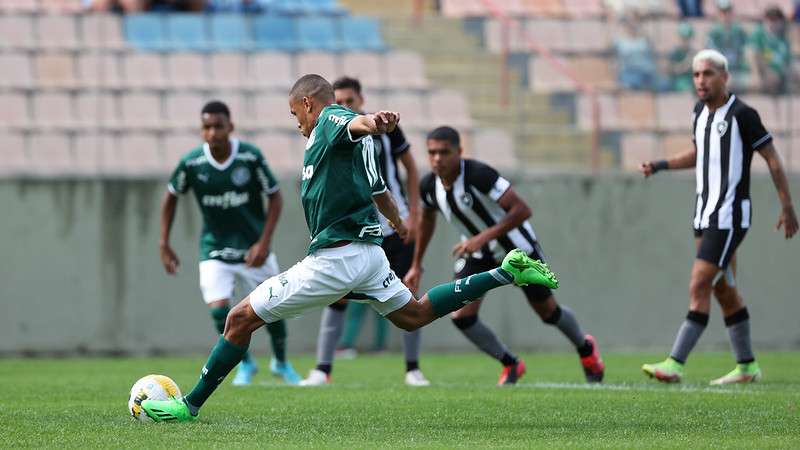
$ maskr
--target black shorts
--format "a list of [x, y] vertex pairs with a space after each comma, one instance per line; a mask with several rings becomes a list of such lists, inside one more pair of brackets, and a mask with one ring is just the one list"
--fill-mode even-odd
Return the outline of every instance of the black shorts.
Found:
[[696, 258], [706, 261], [717, 266], [722, 269], [726, 269], [733, 255], [747, 233], [747, 229], [733, 229], [727, 230], [711, 229], [695, 230], [694, 231], [694, 236], [701, 239], [697, 252]]
[[413, 259], [414, 247], [413, 243], [406, 245], [398, 235], [395, 233], [383, 239], [382, 247], [387, 257], [391, 268], [400, 279], [404, 278], [410, 268]]
[[[482, 272], [488, 271], [497, 267], [501, 264], [491, 256], [485, 256], [479, 259], [471, 257], [457, 259], [455, 266], [455, 274], [454, 278], [459, 279]], [[552, 294], [551, 290], [545, 286], [537, 285], [530, 285], [521, 287], [527, 299], [531, 302], [538, 303], [546, 301]], [[533, 252], [529, 254], [530, 257], [544, 262], [541, 250], [537, 242]]]

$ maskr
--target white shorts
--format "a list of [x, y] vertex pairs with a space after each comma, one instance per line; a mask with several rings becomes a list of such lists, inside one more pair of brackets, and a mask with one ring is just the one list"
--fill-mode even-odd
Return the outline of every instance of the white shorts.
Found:
[[412, 294], [391, 269], [383, 249], [378, 245], [362, 243], [353, 243], [340, 247], [319, 249], [286, 271], [264, 282], [250, 294], [250, 303], [257, 315], [268, 323], [299, 316], [307, 310], [326, 306], [343, 298], [369, 304], [379, 313], [384, 316], [402, 307], [411, 300]]
[[242, 263], [228, 263], [218, 260], [204, 260], [199, 263], [199, 281], [203, 299], [207, 304], [213, 302], [226, 299], [233, 299], [235, 283], [238, 279], [241, 290], [247, 294], [251, 292], [263, 281], [279, 273], [279, 268], [275, 254], [271, 253], [261, 267], [249, 267]]

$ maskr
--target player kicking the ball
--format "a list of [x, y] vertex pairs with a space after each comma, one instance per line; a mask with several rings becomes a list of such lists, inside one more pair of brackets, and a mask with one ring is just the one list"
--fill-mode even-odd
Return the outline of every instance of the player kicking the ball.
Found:
[[324, 307], [343, 298], [366, 302], [397, 326], [408, 331], [418, 329], [482, 296], [491, 289], [510, 284], [521, 286], [536, 284], [557, 289], [558, 281], [545, 265], [518, 250], [509, 252], [499, 267], [434, 287], [418, 301], [393, 272], [381, 247], [382, 235], [375, 204], [402, 239], [408, 232], [391, 197], [383, 185], [374, 156], [372, 135], [392, 132], [399, 120], [399, 114], [388, 111], [360, 115], [334, 103], [334, 93], [331, 84], [318, 75], [305, 75], [296, 82], [289, 94], [290, 111], [296, 117], [301, 133], [308, 138], [301, 175], [301, 200], [312, 239], [306, 257], [287, 271], [264, 282], [231, 310], [223, 334], [213, 349], [197, 383], [187, 396], [166, 401], [144, 400], [142, 409], [156, 421], [193, 421], [200, 408], [246, 352], [253, 332], [268, 323], [297, 316], [310, 309]]

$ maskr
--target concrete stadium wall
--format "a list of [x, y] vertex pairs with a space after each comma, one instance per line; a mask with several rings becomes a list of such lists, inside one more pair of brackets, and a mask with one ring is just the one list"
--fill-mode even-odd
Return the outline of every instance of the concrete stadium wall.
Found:
[[[162, 180], [132, 181], [48, 181], [0, 180], [0, 246], [4, 255], [0, 272], [0, 354], [75, 353], [181, 353], [207, 350], [216, 338], [197, 286], [197, 236], [201, 225], [193, 197], [181, 200], [172, 239], [182, 263], [178, 277], [165, 276], [158, 259], [158, 207], [165, 186]], [[694, 252], [689, 218], [692, 210], [693, 177], [671, 174], [646, 182], [631, 176], [571, 176], [516, 179], [516, 187], [533, 208], [533, 223], [552, 267], [563, 282], [556, 297], [576, 311], [587, 331], [596, 335], [605, 350], [652, 349], [667, 351], [687, 308], [688, 275]], [[799, 239], [786, 243], [773, 229], [779, 211], [772, 180], [761, 175], [753, 180], [754, 225], [740, 250], [739, 284], [751, 312], [756, 348], [800, 348], [800, 295], [794, 283], [800, 274], [797, 262]], [[506, 287], [489, 295], [481, 314], [514, 350], [569, 350], [566, 340], [535, 317], [518, 290]], [[304, 255], [308, 237], [299, 205], [297, 183], [293, 178], [282, 183], [286, 206], [274, 245], [282, 267], [288, 267]], [[453, 264], [449, 251], [457, 236], [440, 217], [438, 233], [426, 257], [425, 287], [450, 278]], [[475, 350], [446, 319], [422, 330], [425, 350]], [[319, 311], [289, 322], [291, 351], [312, 351], [317, 335]], [[727, 338], [717, 307], [699, 347], [707, 349], [727, 349]], [[256, 349], [266, 349], [266, 334], [260, 332], [253, 342]], [[795, 196], [800, 198], [800, 177], [791, 179]], [[392, 330], [392, 347], [399, 348], [399, 333]], [[365, 336], [372, 333], [372, 320], [366, 320]]]

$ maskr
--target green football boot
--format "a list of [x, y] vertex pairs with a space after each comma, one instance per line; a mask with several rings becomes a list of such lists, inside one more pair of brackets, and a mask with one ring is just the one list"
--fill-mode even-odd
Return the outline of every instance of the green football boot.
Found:
[[710, 382], [711, 385], [722, 385], [736, 383], [747, 383], [759, 381], [763, 375], [757, 362], [753, 361], [754, 362], [743, 364], [737, 364], [736, 368], [722, 377], [715, 379]]
[[514, 284], [518, 286], [526, 286], [530, 284], [542, 285], [552, 289], [558, 289], [559, 283], [555, 275], [548, 269], [547, 265], [538, 260], [531, 259], [524, 251], [518, 249], [514, 249], [505, 256], [501, 265], [502, 269], [512, 275]]
[[190, 422], [196, 420], [196, 416], [192, 415], [187, 405], [182, 399], [176, 398], [162, 401], [156, 400], [146, 400], [142, 401], [141, 406], [143, 410], [153, 421], [158, 422], [174, 421], [181, 422]]
[[683, 375], [683, 364], [682, 364], [670, 357], [663, 362], [643, 365], [642, 370], [646, 375], [650, 377], [666, 383], [679, 383]]

